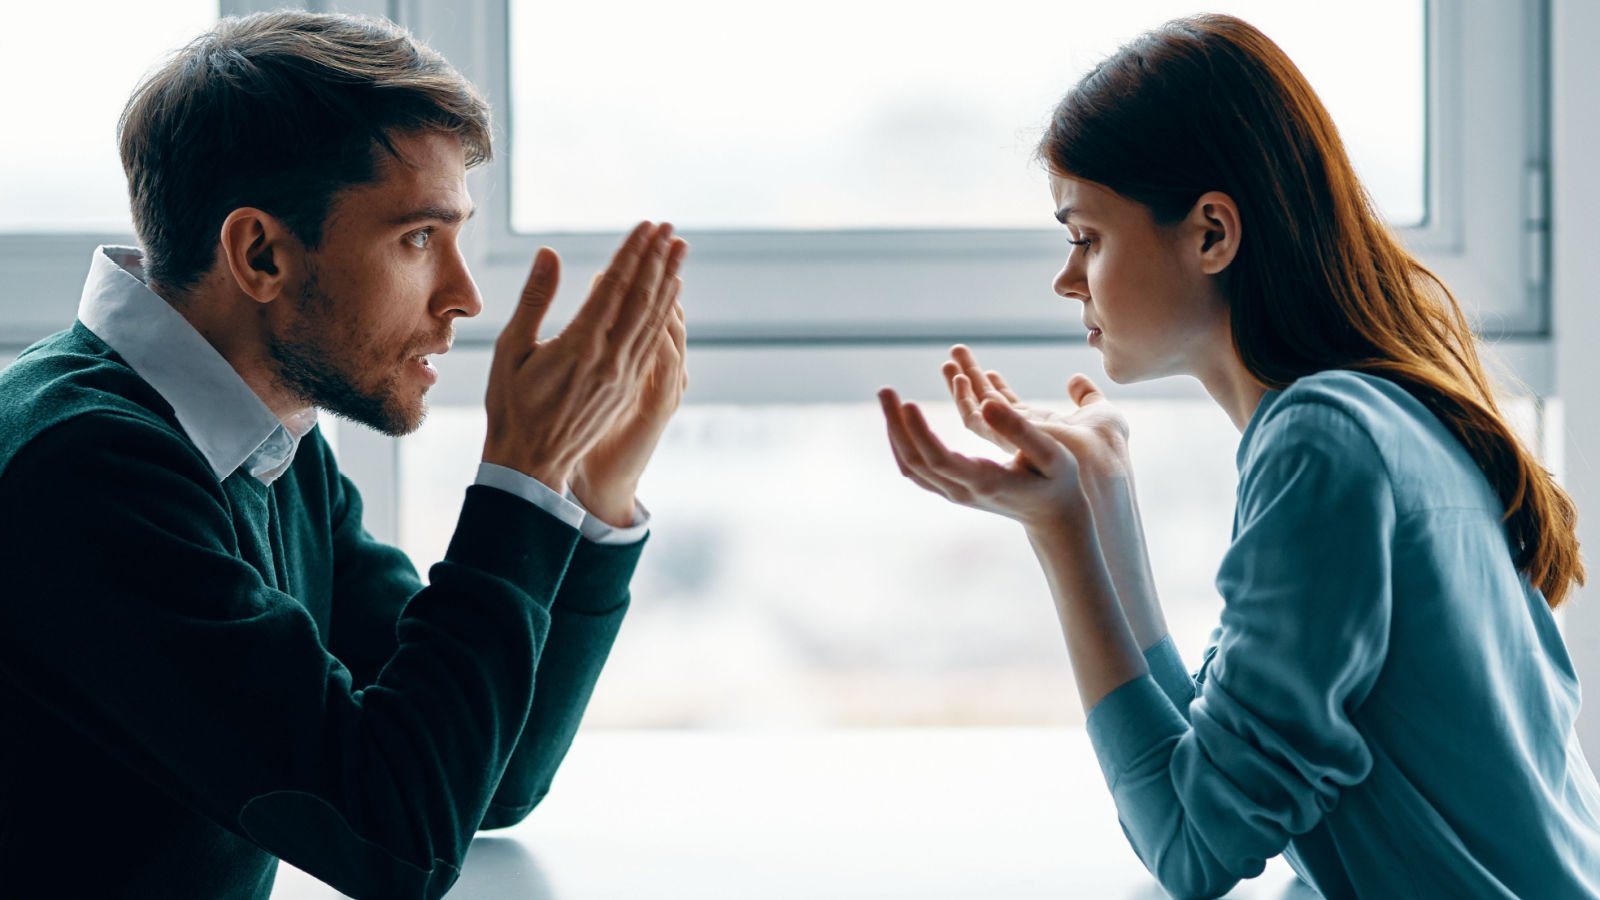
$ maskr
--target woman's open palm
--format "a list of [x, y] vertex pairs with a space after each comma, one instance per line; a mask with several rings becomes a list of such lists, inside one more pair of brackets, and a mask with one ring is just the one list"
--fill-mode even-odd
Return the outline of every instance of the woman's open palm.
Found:
[[1129, 427], [1122, 413], [1086, 375], [1076, 374], [1068, 382], [1068, 395], [1077, 408], [1066, 413], [1024, 404], [999, 372], [982, 370], [970, 348], [958, 344], [941, 370], [966, 428], [1008, 452], [1015, 453], [1017, 448], [990, 427], [981, 412], [983, 401], [991, 398], [1003, 401], [1025, 419], [1061, 443], [1082, 465], [1125, 464]]

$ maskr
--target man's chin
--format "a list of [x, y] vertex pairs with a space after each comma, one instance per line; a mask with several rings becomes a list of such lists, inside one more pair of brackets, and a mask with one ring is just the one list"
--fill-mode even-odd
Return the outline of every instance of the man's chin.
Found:
[[381, 400], [363, 398], [364, 402], [322, 405], [322, 408], [338, 417], [363, 425], [391, 437], [401, 437], [413, 433], [419, 429], [427, 414], [427, 404], [420, 394], [414, 401], [407, 403], [391, 395]]

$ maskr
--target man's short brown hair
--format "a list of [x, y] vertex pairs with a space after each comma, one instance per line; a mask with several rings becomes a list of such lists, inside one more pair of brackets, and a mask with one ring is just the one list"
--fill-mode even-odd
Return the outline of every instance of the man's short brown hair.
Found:
[[221, 223], [234, 208], [256, 207], [276, 216], [309, 248], [319, 247], [327, 214], [339, 190], [378, 180], [383, 153], [395, 157], [391, 134], [434, 130], [459, 136], [469, 168], [491, 158], [491, 138], [488, 106], [473, 86], [435, 51], [417, 42], [407, 31], [383, 19], [288, 11], [226, 19], [184, 48], [134, 90], [119, 123], [120, 154], [128, 181], [134, 226], [145, 253], [148, 280], [178, 294], [190, 289], [212, 266]]

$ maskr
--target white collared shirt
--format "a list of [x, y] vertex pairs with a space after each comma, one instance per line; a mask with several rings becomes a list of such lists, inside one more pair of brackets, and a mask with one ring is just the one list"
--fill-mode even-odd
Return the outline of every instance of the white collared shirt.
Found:
[[[310, 407], [279, 419], [198, 331], [179, 312], [145, 285], [142, 253], [135, 248], [103, 246], [95, 251], [78, 310], [78, 320], [114, 351], [172, 407], [179, 424], [222, 480], [242, 467], [253, 477], [269, 485], [291, 465], [300, 440], [317, 424], [317, 411]], [[569, 492], [565, 497], [532, 477], [508, 468], [483, 462], [478, 471], [477, 484], [499, 489], [526, 499], [580, 531], [588, 540], [615, 545], [641, 540], [650, 520], [648, 510], [636, 502], [633, 526], [616, 528], [589, 514]]]

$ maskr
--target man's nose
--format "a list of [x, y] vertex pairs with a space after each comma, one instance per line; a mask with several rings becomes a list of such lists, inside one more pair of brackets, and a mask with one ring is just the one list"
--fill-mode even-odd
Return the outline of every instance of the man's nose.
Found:
[[440, 314], [448, 316], [474, 317], [479, 314], [483, 308], [481, 294], [467, 266], [463, 255], [458, 249], [454, 254], [453, 264], [445, 276], [445, 282], [441, 287], [439, 295], [442, 300]]

